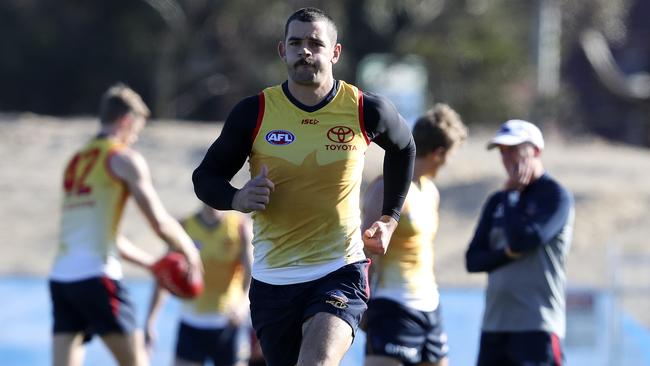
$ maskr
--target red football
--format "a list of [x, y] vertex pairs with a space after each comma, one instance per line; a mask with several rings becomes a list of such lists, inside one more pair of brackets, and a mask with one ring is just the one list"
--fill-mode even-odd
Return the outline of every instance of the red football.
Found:
[[160, 285], [176, 296], [183, 298], [192, 298], [198, 296], [203, 292], [204, 286], [202, 276], [197, 276], [196, 280], [190, 280], [188, 273], [189, 266], [187, 260], [181, 253], [175, 252], [169, 252], [152, 265], [151, 270]]

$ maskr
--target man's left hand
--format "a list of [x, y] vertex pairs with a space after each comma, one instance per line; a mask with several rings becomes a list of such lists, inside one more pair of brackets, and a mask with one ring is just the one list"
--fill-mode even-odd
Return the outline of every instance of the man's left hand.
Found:
[[392, 235], [398, 223], [392, 216], [383, 215], [368, 228], [363, 232], [363, 240], [365, 249], [370, 253], [382, 255], [386, 253]]

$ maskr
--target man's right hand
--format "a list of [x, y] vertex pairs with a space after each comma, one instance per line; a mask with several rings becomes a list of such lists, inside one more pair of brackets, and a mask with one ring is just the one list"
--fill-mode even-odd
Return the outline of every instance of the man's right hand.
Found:
[[504, 186], [504, 190], [512, 190], [523, 191], [530, 183], [532, 179], [534, 172], [534, 168], [531, 156], [527, 156], [522, 158], [518, 163], [513, 166], [512, 170], [508, 172], [509, 177]]
[[270, 194], [274, 189], [274, 184], [268, 177], [268, 169], [266, 165], [262, 165], [259, 174], [250, 180], [234, 195], [232, 203], [232, 208], [243, 213], [260, 210], [264, 210], [269, 202]]

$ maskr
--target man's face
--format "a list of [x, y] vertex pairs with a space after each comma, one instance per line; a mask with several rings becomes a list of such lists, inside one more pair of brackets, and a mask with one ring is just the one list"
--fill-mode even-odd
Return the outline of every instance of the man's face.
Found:
[[510, 146], [503, 145], [499, 145], [499, 150], [501, 154], [503, 165], [509, 176], [516, 176], [521, 168], [521, 165], [529, 162], [535, 155], [535, 147], [529, 143], [522, 143], [522, 144]]
[[142, 116], [138, 115], [134, 113], [130, 113], [123, 118], [127, 118], [124, 128], [123, 141], [126, 145], [130, 145], [134, 143], [138, 140], [139, 134], [145, 126], [146, 122], [146, 118]]
[[288, 27], [285, 41], [280, 43], [278, 47], [280, 55], [287, 67], [289, 77], [293, 82], [303, 85], [319, 85], [332, 77], [332, 65], [337, 62], [341, 51], [341, 45], [336, 43], [334, 32], [326, 21], [308, 22], [292, 21]]

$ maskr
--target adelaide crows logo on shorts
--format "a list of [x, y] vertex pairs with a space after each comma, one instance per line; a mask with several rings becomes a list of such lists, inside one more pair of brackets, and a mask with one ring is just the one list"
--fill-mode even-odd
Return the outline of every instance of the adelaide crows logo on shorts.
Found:
[[326, 295], [330, 298], [325, 301], [325, 302], [335, 307], [340, 309], [344, 309], [348, 307], [348, 303], [349, 299], [344, 295], [342, 291], [338, 290], [333, 290], [326, 293]]
[[292, 132], [284, 130], [272, 130], [265, 135], [265, 140], [273, 145], [286, 145], [291, 144], [295, 140], [295, 136]]

